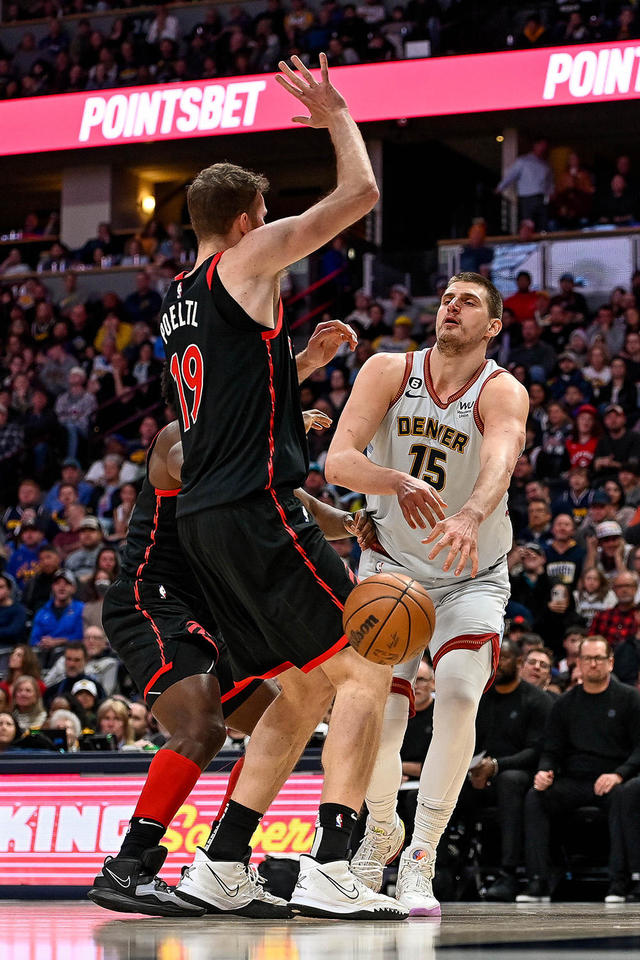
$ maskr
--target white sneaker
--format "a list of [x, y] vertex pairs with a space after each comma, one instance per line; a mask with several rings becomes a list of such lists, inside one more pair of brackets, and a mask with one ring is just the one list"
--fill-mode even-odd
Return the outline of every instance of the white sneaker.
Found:
[[350, 869], [365, 885], [375, 892], [379, 892], [382, 886], [384, 867], [393, 862], [402, 849], [405, 836], [405, 826], [396, 813], [394, 824], [387, 829], [381, 826], [374, 826], [371, 817], [367, 817], [365, 833], [356, 852], [351, 861]]
[[381, 920], [385, 921], [402, 920], [408, 916], [408, 911], [395, 900], [372, 891], [350, 871], [348, 862], [344, 860], [321, 864], [310, 856], [301, 855], [299, 877], [290, 904], [293, 914], [326, 918], [346, 918], [352, 920]]
[[208, 914], [220, 914], [265, 919], [286, 919], [291, 915], [286, 901], [270, 894], [264, 889], [264, 880], [259, 877], [255, 868], [242, 862], [211, 861], [202, 847], [197, 847], [193, 864], [183, 869], [182, 877], [175, 889], [176, 894], [187, 902], [205, 907]]
[[435, 858], [429, 859], [426, 850], [417, 846], [413, 846], [403, 851], [400, 860], [396, 890], [396, 896], [398, 900], [409, 912], [410, 916], [440, 917], [441, 913], [440, 904], [433, 894], [432, 885], [435, 863]]

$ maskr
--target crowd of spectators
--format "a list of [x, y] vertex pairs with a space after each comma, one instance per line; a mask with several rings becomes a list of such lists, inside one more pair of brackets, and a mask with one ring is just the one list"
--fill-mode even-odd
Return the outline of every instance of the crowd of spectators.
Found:
[[[593, 41], [634, 39], [640, 36], [640, 22], [634, 5], [612, 0], [580, 0], [574, 3], [539, 3], [537, 11], [523, 11], [518, 4], [499, 4], [489, 0], [411, 0], [405, 3], [385, 5], [377, 0], [362, 0], [342, 4], [332, 0], [309, 4], [304, 0], [267, 0], [266, 7], [253, 17], [239, 5], [203, 9], [203, 19], [190, 29], [184, 25], [180, 6], [139, 7], [133, 0], [99, 0], [94, 4], [79, 0], [36, 0], [3, 4], [4, 23], [14, 24], [24, 19], [47, 18], [48, 32], [38, 40], [31, 30], [24, 31], [16, 47], [0, 46], [0, 99], [175, 81], [185, 81], [275, 71], [279, 59], [298, 54], [310, 66], [316, 65], [319, 51], [326, 50], [331, 66], [402, 59], [407, 55], [407, 42], [418, 42], [418, 56], [447, 54], [580, 43]], [[116, 15], [106, 29], [100, 20], [92, 22], [91, 15], [111, 11]]]

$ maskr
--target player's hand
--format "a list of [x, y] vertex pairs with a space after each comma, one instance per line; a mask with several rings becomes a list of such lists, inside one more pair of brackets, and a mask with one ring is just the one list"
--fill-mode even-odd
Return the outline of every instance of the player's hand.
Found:
[[290, 58], [298, 73], [296, 73], [282, 60], [278, 65], [282, 73], [276, 76], [276, 81], [307, 108], [309, 116], [292, 116], [293, 122], [316, 128], [325, 128], [329, 126], [332, 117], [339, 111], [347, 110], [347, 105], [344, 99], [329, 81], [327, 57], [325, 53], [320, 53], [320, 83], [316, 80], [300, 59], [295, 55]]
[[319, 431], [327, 428], [331, 426], [333, 422], [331, 417], [319, 410], [315, 409], [303, 411], [303, 416], [305, 431], [306, 434], [312, 429]]
[[474, 789], [483, 790], [494, 773], [495, 766], [492, 760], [488, 758], [483, 758], [470, 772], [470, 777], [471, 785]]
[[374, 523], [370, 515], [363, 509], [348, 515], [344, 519], [344, 524], [345, 528], [351, 535], [356, 537], [361, 550], [368, 549], [376, 537], [376, 532]]
[[450, 517], [442, 520], [434, 526], [428, 537], [421, 542], [428, 544], [440, 539], [428, 555], [428, 560], [434, 560], [442, 550], [449, 548], [447, 556], [442, 568], [445, 573], [449, 571], [458, 557], [454, 572], [456, 577], [462, 573], [467, 564], [471, 559], [471, 578], [475, 577], [478, 571], [478, 533], [480, 521], [476, 515], [470, 512], [462, 510]]
[[429, 527], [434, 527], [438, 519], [444, 519], [444, 509], [447, 505], [435, 489], [423, 481], [408, 474], [401, 474], [396, 487], [396, 495], [405, 520], [412, 529], [420, 528], [425, 530], [428, 522]]
[[595, 782], [594, 787], [594, 794], [598, 796], [602, 796], [607, 794], [617, 785], [623, 782], [621, 776], [615, 773], [607, 774], [606, 773], [599, 776]]
[[341, 345], [346, 343], [352, 352], [357, 345], [357, 336], [354, 330], [348, 325], [338, 320], [321, 322], [315, 329], [305, 348], [306, 359], [317, 368], [325, 365], [333, 359]]
[[552, 770], [544, 771], [540, 770], [535, 775], [533, 785], [535, 790], [542, 792], [549, 788], [554, 783], [554, 773]]

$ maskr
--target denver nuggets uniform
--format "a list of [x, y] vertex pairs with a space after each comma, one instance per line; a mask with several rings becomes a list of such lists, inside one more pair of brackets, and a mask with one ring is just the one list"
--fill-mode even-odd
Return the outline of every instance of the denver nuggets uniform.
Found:
[[[494, 646], [494, 669], [497, 659], [504, 611], [509, 593], [506, 555], [513, 540], [506, 493], [494, 511], [480, 526], [478, 541], [479, 573], [472, 580], [468, 568], [458, 577], [444, 575], [442, 568], [446, 555], [444, 550], [432, 562], [427, 558], [434, 545], [420, 542], [428, 535], [428, 529], [411, 529], [405, 520], [396, 496], [367, 496], [367, 507], [376, 525], [378, 544], [363, 553], [359, 576], [366, 577], [378, 572], [397, 572], [413, 576], [429, 590], [436, 608], [436, 627], [429, 647], [434, 666], [448, 649], [464, 647], [475, 649], [491, 639]], [[430, 372], [430, 349], [408, 354], [402, 385], [370, 444], [367, 453], [370, 460], [423, 479], [438, 491], [447, 504], [446, 515], [451, 517], [468, 501], [478, 477], [484, 426], [478, 410], [481, 393], [487, 383], [496, 376], [511, 376], [491, 360], [485, 361], [466, 384], [445, 402], [436, 395]], [[419, 657], [394, 669], [394, 691], [409, 694], [408, 684], [412, 684], [420, 661]]]

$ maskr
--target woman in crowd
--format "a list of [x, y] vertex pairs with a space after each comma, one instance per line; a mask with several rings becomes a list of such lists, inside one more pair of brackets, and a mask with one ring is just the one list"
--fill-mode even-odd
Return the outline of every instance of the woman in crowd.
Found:
[[128, 707], [121, 699], [109, 698], [102, 703], [97, 712], [97, 718], [98, 732], [102, 734], [113, 734], [116, 739], [118, 749], [133, 743], [134, 739], [130, 724]]
[[574, 599], [576, 612], [585, 622], [589, 628], [596, 613], [604, 610], [613, 608], [617, 602], [616, 596], [603, 572], [596, 567], [590, 567], [584, 571], [580, 580], [578, 589], [574, 591]]
[[580, 466], [590, 468], [594, 458], [595, 452], [602, 430], [595, 407], [589, 404], [584, 404], [578, 409], [571, 435], [567, 438], [566, 445], [571, 467]]
[[610, 479], [604, 484], [604, 488], [610, 499], [610, 501], [616, 511], [614, 519], [620, 524], [624, 532], [634, 516], [636, 511], [631, 507], [625, 505], [625, 498], [624, 491], [619, 481], [615, 479]]
[[35, 650], [25, 644], [18, 644], [12, 649], [8, 662], [7, 673], [0, 685], [0, 689], [5, 690], [9, 695], [12, 686], [18, 677], [25, 675], [33, 677], [38, 681], [40, 694], [44, 694], [46, 686], [42, 681], [40, 664]]
[[609, 384], [602, 389], [600, 396], [600, 402], [604, 404], [619, 404], [632, 423], [637, 417], [637, 386], [628, 376], [626, 360], [621, 356], [615, 356], [611, 362], [611, 378]]
[[535, 382], [530, 385], [529, 390], [529, 398], [530, 404], [529, 411], [529, 415], [538, 425], [541, 433], [548, 427], [548, 417], [546, 407], [549, 400], [549, 392], [547, 386], [541, 383]]
[[594, 401], [600, 404], [603, 389], [608, 386], [611, 380], [611, 369], [607, 352], [602, 343], [597, 342], [590, 349], [588, 353], [588, 360], [586, 365], [582, 371], [583, 376], [591, 386]]
[[3, 753], [10, 749], [16, 741], [21, 735], [21, 731], [17, 724], [13, 715], [9, 711], [2, 710], [0, 713], [0, 753]]
[[46, 724], [46, 729], [65, 729], [67, 736], [67, 752], [77, 752], [79, 748], [79, 738], [82, 732], [82, 728], [79, 718], [69, 710], [59, 709], [51, 713]]
[[14, 705], [13, 714], [15, 721], [21, 728], [35, 730], [40, 729], [46, 720], [47, 714], [44, 707], [38, 682], [35, 677], [25, 675], [18, 678], [13, 684], [12, 695]]

